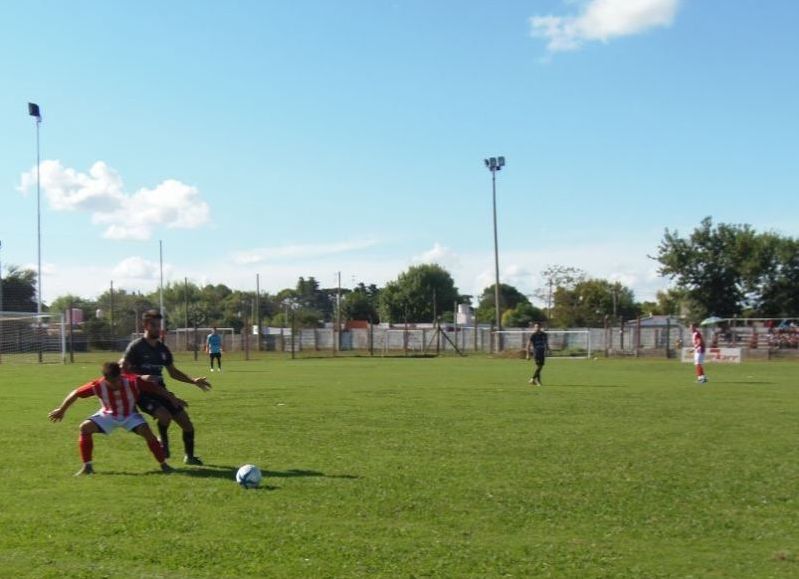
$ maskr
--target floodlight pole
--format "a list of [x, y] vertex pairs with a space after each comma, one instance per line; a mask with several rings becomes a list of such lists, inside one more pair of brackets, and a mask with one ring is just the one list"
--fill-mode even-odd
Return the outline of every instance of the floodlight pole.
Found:
[[41, 259], [41, 219], [40, 186], [40, 125], [42, 120], [40, 110], [38, 105], [34, 103], [28, 103], [29, 116], [33, 116], [36, 120], [36, 173], [37, 205], [37, 314], [42, 314], [42, 282]]
[[161, 338], [164, 339], [165, 335], [165, 327], [163, 293], [163, 247], [162, 240], [159, 240], [159, 270], [160, 274], [159, 283], [159, 310], [161, 315], [160, 326]]
[[492, 195], [493, 217], [494, 250], [495, 264], [495, 306], [496, 326], [498, 331], [502, 331], [500, 307], [500, 290], [498, 254], [498, 240], [497, 227], [496, 204], [496, 172], [502, 169], [505, 164], [505, 158], [501, 156], [497, 158], [493, 157], [484, 160], [485, 166], [491, 171], [492, 177]]

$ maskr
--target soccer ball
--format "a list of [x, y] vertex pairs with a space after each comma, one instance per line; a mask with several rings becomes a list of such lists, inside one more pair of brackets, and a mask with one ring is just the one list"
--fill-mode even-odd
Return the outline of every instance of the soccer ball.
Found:
[[258, 487], [262, 479], [262, 474], [260, 470], [256, 465], [246, 464], [239, 468], [236, 474], [236, 481], [241, 487], [249, 489]]

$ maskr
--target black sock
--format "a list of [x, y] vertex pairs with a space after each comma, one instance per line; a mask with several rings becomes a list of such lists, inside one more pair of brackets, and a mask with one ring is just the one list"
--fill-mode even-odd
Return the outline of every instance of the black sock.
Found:
[[190, 457], [194, 457], [194, 431], [183, 431], [183, 440], [185, 451], [186, 456]]
[[162, 425], [160, 421], [157, 424], [159, 432], [162, 447], [169, 447], [169, 442], [168, 431], [169, 425], [167, 424], [166, 426]]

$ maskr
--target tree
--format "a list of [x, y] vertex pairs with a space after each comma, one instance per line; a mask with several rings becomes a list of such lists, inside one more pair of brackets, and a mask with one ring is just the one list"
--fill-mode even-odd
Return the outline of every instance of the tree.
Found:
[[29, 312], [37, 312], [36, 289], [37, 277], [35, 271], [28, 269], [22, 269], [13, 265], [8, 267], [6, 273], [2, 278], [2, 289], [3, 305], [2, 310], [6, 311]]
[[552, 265], [540, 273], [545, 283], [544, 287], [539, 288], [535, 291], [535, 295], [545, 303], [547, 312], [550, 317], [555, 293], [558, 289], [573, 289], [575, 285], [586, 278], [586, 273], [582, 269], [570, 266], [556, 265]]
[[729, 316], [740, 314], [747, 298], [747, 291], [752, 289], [754, 281], [760, 277], [759, 273], [762, 269], [763, 247], [756, 234], [749, 225], [738, 225], [720, 224], [714, 227], [711, 217], [706, 217], [687, 239], [680, 237], [677, 231], [666, 230], [655, 258], [661, 265], [659, 272], [675, 281], [678, 288], [686, 291], [686, 297], [696, 304], [695, 316], [702, 317], [710, 315]]
[[519, 302], [514, 309], [506, 310], [502, 317], [502, 323], [504, 328], [527, 328], [531, 323], [538, 322], [542, 322], [546, 320], [545, 313], [540, 309], [527, 302]]
[[797, 239], [781, 237], [773, 233], [767, 233], [760, 236], [758, 249], [749, 264], [750, 268], [746, 272], [749, 304], [757, 315], [768, 317], [790, 317], [799, 315], [799, 243]]
[[432, 322], [434, 311], [439, 315], [450, 308], [460, 297], [451, 275], [443, 268], [436, 264], [424, 264], [410, 268], [398, 276], [397, 280], [388, 283], [379, 295], [379, 311], [381, 320], [395, 323], [404, 321], [415, 322]]
[[629, 319], [640, 315], [640, 310], [635, 302], [632, 290], [619, 283], [598, 279], [588, 279], [577, 282], [572, 289], [561, 287], [556, 290], [554, 296], [554, 305], [550, 324], [562, 327], [600, 327], [604, 324], [605, 316], [611, 317], [615, 316]]
[[364, 320], [373, 323], [379, 323], [379, 300], [380, 290], [373, 283], [366, 287], [362, 282], [354, 289], [345, 295], [342, 301], [342, 317], [347, 320]]
[[[479, 323], [495, 323], [496, 312], [495, 303], [495, 283], [482, 290], [480, 296], [477, 309], [475, 314]], [[513, 286], [506, 284], [500, 283], [499, 289], [500, 299], [500, 315], [504, 317], [505, 312], [515, 309], [519, 304], [530, 304], [528, 298]]]

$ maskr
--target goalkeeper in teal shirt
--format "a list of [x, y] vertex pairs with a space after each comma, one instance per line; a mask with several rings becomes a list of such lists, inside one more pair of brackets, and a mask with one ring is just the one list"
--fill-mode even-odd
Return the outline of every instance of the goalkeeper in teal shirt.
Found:
[[222, 354], [223, 350], [222, 345], [222, 336], [217, 333], [217, 328], [213, 327], [211, 333], [207, 335], [205, 350], [210, 355], [210, 369], [212, 373], [214, 370], [214, 361], [216, 358], [218, 371], [222, 373]]

